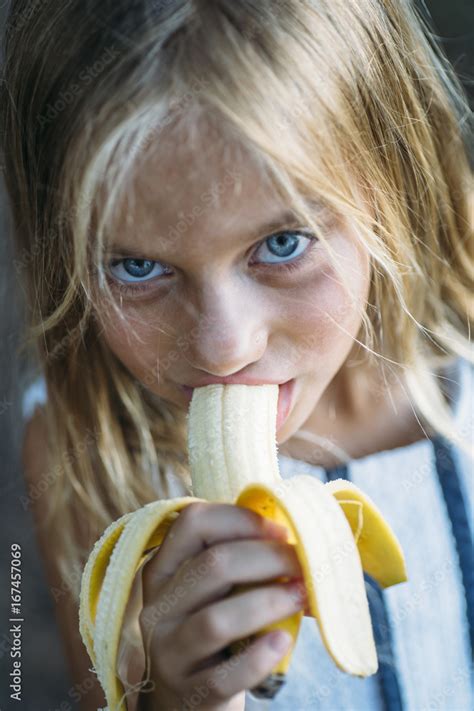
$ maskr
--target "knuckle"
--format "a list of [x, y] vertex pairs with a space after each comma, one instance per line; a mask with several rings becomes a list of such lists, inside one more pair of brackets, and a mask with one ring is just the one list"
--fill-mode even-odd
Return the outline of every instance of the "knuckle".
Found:
[[259, 531], [265, 524], [265, 519], [262, 515], [257, 512], [243, 506], [239, 506], [235, 504], [236, 509], [241, 513], [242, 518], [245, 522], [252, 530]]
[[176, 525], [188, 531], [191, 529], [195, 529], [197, 525], [198, 525], [206, 506], [206, 502], [193, 502], [186, 506], [181, 512], [176, 522]]
[[211, 570], [213, 577], [225, 583], [228, 579], [230, 574], [230, 559], [228, 547], [221, 545], [215, 545], [205, 551], [203, 555], [203, 561], [210, 574]]
[[219, 582], [223, 582], [227, 579], [229, 572], [228, 554], [220, 551], [215, 551], [221, 546], [213, 546], [201, 552], [201, 553], [194, 558], [188, 560], [186, 564], [187, 571], [192, 578], [198, 580], [211, 576]]
[[226, 639], [226, 625], [225, 621], [221, 615], [212, 609], [206, 609], [199, 614], [199, 634], [205, 639], [214, 643], [224, 643]]
[[277, 610], [282, 607], [286, 607], [288, 602], [288, 597], [282, 586], [272, 585], [267, 586], [264, 594], [265, 602], [269, 609], [273, 609]]

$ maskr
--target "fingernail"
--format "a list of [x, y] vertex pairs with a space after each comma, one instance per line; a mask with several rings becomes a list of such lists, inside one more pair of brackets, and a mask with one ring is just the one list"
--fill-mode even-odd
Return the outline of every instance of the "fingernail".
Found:
[[271, 648], [280, 653], [281, 653], [287, 650], [292, 642], [292, 638], [290, 634], [283, 630], [276, 630], [267, 635], [267, 642]]

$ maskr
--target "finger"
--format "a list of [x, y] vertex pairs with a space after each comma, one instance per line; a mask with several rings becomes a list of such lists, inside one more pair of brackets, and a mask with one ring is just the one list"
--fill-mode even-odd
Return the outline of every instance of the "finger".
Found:
[[[156, 599], [148, 605], [162, 609], [161, 618], [178, 617], [191, 614], [228, 594], [233, 585], [260, 582], [266, 582], [279, 577], [302, 578], [303, 575], [294, 546], [277, 540], [262, 540], [250, 539], [217, 544], [184, 562], [174, 577], [167, 580], [156, 592]], [[153, 586], [150, 591], [150, 598], [153, 594]], [[164, 599], [169, 603], [163, 607]]]
[[145, 591], [164, 579], [171, 577], [183, 562], [216, 543], [243, 538], [286, 538], [286, 529], [250, 510], [231, 504], [220, 504], [204, 502], [195, 502], [186, 507], [172, 524], [157, 554], [145, 564], [143, 571], [143, 582]]
[[[262, 627], [282, 619], [304, 608], [305, 600], [304, 586], [300, 582], [265, 585], [238, 593], [204, 608], [185, 619], [175, 632], [176, 654], [185, 654], [190, 663], [188, 673], [192, 673], [196, 665], [206, 658], [222, 650], [232, 642], [246, 637], [259, 631]], [[199, 646], [195, 643], [199, 639]]]
[[279, 629], [263, 635], [255, 640], [243, 650], [218, 664], [213, 668], [198, 672], [189, 677], [186, 682], [187, 694], [191, 697], [200, 689], [209, 689], [208, 701], [224, 701], [231, 698], [241, 691], [254, 688], [266, 678], [288, 650], [292, 640], [290, 634]]

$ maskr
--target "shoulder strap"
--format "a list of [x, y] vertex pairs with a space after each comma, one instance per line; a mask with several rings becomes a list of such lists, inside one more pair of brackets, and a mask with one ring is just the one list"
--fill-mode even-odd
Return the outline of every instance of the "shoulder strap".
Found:
[[442, 435], [436, 435], [432, 440], [433, 451], [437, 476], [439, 480], [451, 526], [459, 561], [466, 600], [466, 612], [468, 620], [471, 648], [471, 652], [474, 657], [474, 546], [468, 518], [466, 506], [454, 457], [452, 451], [452, 446]]

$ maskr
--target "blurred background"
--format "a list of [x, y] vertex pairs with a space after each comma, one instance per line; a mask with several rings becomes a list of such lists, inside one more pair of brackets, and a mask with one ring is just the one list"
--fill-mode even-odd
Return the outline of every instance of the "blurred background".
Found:
[[[18, 358], [17, 351], [23, 327], [21, 296], [16, 282], [11, 242], [8, 231], [8, 214], [2, 183], [0, 193], [0, 515], [1, 536], [0, 557], [0, 686], [0, 711], [12, 708], [30, 711], [66, 711], [76, 707], [71, 699], [70, 691], [73, 685], [64, 662], [64, 655], [55, 626], [52, 595], [46, 584], [38, 555], [31, 518], [28, 509], [21, 502], [26, 493], [23, 481], [19, 455], [23, 433], [21, 399], [22, 385], [30, 366]], [[464, 0], [434, 0], [426, 3], [418, 2], [419, 6], [431, 15], [436, 32], [440, 37], [450, 59], [474, 104], [474, 3]], [[9, 699], [9, 673], [11, 669], [9, 625], [9, 577], [10, 547], [14, 542], [22, 546], [23, 638], [22, 660], [23, 680], [23, 698], [20, 703]], [[0, 2], [0, 24], [3, 37], [6, 2]]]

